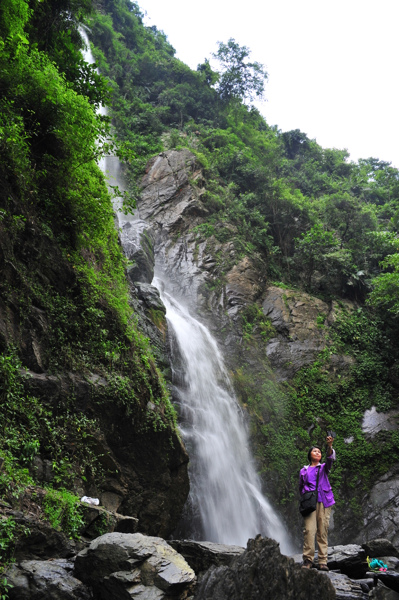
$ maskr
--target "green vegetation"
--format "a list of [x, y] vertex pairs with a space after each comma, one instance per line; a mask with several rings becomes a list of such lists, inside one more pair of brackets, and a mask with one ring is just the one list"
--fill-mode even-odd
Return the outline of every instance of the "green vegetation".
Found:
[[[110, 195], [97, 161], [111, 151], [118, 151], [110, 129], [110, 118], [97, 114], [98, 105], [110, 103], [111, 90], [105, 79], [83, 60], [79, 26], [94, 11], [90, 0], [62, 0], [56, 4], [48, 0], [3, 0], [0, 9], [0, 234], [0, 321], [0, 454], [1, 458], [0, 487], [4, 500], [18, 508], [26, 487], [38, 483], [37, 468], [44, 461], [49, 465], [52, 490], [47, 494], [46, 509], [53, 525], [76, 537], [80, 518], [67, 491], [56, 490], [61, 487], [72, 490], [89, 480], [100, 487], [107, 472], [98, 449], [99, 419], [95, 406], [116, 406], [137, 431], [175, 431], [176, 417], [165, 383], [156, 365], [148, 339], [138, 330], [137, 317], [131, 309], [125, 272], [126, 264], [119, 243]], [[52, 376], [64, 389], [55, 400], [43, 390], [33, 391], [30, 370]], [[92, 388], [90, 410], [85, 412], [77, 403], [74, 387], [76, 374]], [[103, 380], [101, 387], [93, 385], [93, 377]], [[150, 400], [158, 411], [147, 411]]]
[[74, 496], [64, 489], [58, 490], [48, 490], [44, 499], [43, 504], [44, 512], [53, 527], [66, 533], [70, 538], [78, 539], [81, 532], [84, 526], [84, 522], [82, 514], [82, 506], [78, 497]]
[[[366, 308], [360, 308], [349, 313], [343, 310], [332, 328], [326, 349], [320, 353], [315, 362], [297, 372], [293, 380], [282, 385], [276, 383], [265, 359], [262, 371], [253, 372], [253, 356], [260, 352], [261, 342], [253, 338], [251, 352], [242, 366], [234, 375], [235, 388], [252, 417], [252, 436], [255, 453], [267, 481], [273, 481], [277, 501], [283, 504], [296, 500], [298, 468], [306, 462], [306, 449], [316, 442], [323, 448], [327, 430], [331, 429], [338, 433], [334, 445], [340, 458], [331, 475], [338, 506], [346, 506], [349, 496], [359, 508], [365, 493], [375, 484], [376, 478], [389, 470], [399, 460], [398, 431], [381, 431], [372, 440], [366, 436], [361, 428], [364, 412], [374, 406], [380, 412], [397, 407], [397, 387], [395, 383], [399, 354], [396, 343], [397, 327], [387, 327], [382, 318]], [[338, 370], [336, 359], [341, 356]], [[361, 518], [359, 511], [354, 516]]]
[[[372, 475], [388, 469], [397, 459], [397, 432], [379, 433], [376, 444], [368, 442], [361, 430], [362, 413], [373, 405], [382, 411], [396, 406], [398, 401], [399, 219], [399, 170], [373, 157], [350, 163], [345, 150], [324, 149], [299, 130], [282, 132], [268, 123], [251, 102], [263, 94], [267, 74], [261, 64], [249, 61], [250, 51], [230, 38], [215, 54], [221, 70], [214, 70], [207, 59], [194, 71], [177, 59], [165, 35], [154, 27], [144, 27], [139, 6], [129, 0], [59, 0], [2, 0], [0, 10], [0, 283], [2, 328], [0, 332], [0, 452], [4, 461], [0, 473], [0, 488], [6, 500], [16, 504], [26, 486], [36, 483], [33, 465], [36, 459], [51, 461], [54, 487], [74, 489], [75, 476], [83, 482], [91, 478], [100, 486], [105, 473], [94, 442], [101, 424], [94, 408], [117, 406], [138, 434], [176, 428], [176, 415], [147, 338], [139, 331], [137, 318], [130, 306], [125, 274], [126, 264], [118, 241], [110, 195], [96, 161], [112, 150], [125, 158], [129, 183], [127, 205], [134, 206], [139, 179], [149, 158], [162, 150], [187, 147], [195, 154], [203, 177], [191, 183], [204, 189], [201, 198], [207, 213], [191, 227], [198, 243], [207, 239], [207, 250], [215, 250], [216, 271], [207, 288], [215, 292], [222, 290], [228, 270], [248, 256], [266, 282], [278, 281], [281, 287], [302, 289], [326, 301], [350, 299], [360, 308], [342, 315], [331, 329], [327, 347], [313, 364], [302, 369], [289, 384], [276, 383], [265, 356], [264, 345], [276, 332], [255, 301], [241, 312], [237, 327], [243, 332], [243, 351], [233, 377], [239, 396], [249, 410], [256, 454], [265, 476], [276, 481], [278, 500], [286, 504], [296, 495], [296, 473], [306, 447], [316, 439], [321, 443], [327, 427], [336, 430], [340, 462], [333, 476], [344, 499], [348, 473], [355, 467], [365, 487], [372, 485]], [[92, 387], [90, 415], [78, 408], [73, 388], [57, 404], [30, 391], [27, 368], [60, 377], [79, 373]], [[49, 492], [46, 502], [50, 521], [75, 537], [80, 526], [75, 501], [63, 490]], [[100, 74], [82, 60], [79, 24], [87, 25]], [[164, 314], [153, 309], [149, 318], [163, 332]], [[264, 370], [255, 374], [248, 358], [252, 353]], [[102, 103], [110, 106], [110, 117], [100, 116], [96, 110]], [[319, 332], [326, 332], [324, 313], [315, 320]], [[336, 370], [331, 363], [334, 356], [347, 357]], [[357, 486], [354, 506], [359, 506], [361, 490]], [[94, 386], [93, 374], [105, 384]], [[222, 246], [230, 243], [228, 255]]]
[[395, 311], [397, 232], [399, 208], [399, 172], [388, 163], [372, 158], [360, 160], [358, 164], [349, 162], [347, 151], [323, 148], [298, 130], [283, 132], [271, 127], [254, 107], [243, 102], [263, 94], [267, 75], [260, 63], [248, 62], [249, 49], [238, 45], [233, 39], [221, 44], [215, 55], [221, 70], [214, 71], [207, 59], [194, 72], [174, 57], [174, 51], [163, 34], [154, 27], [143, 27], [139, 5], [122, 0], [113, 1], [104, 2], [105, 13], [93, 15], [90, 20], [91, 36], [99, 66], [112, 87], [112, 116], [119, 138], [130, 151], [130, 169], [133, 195], [137, 176], [149, 157], [162, 149], [187, 147], [194, 152], [203, 168], [206, 191], [201, 198], [210, 213], [195, 230], [223, 242], [232, 238], [242, 253], [255, 255], [264, 262], [270, 277], [288, 284], [302, 286], [308, 291], [327, 298], [343, 296], [363, 302], [375, 285], [375, 291], [369, 298], [374, 305], [389, 306]]
[[251, 305], [247, 305], [241, 314], [243, 335], [245, 342], [251, 345], [254, 335], [256, 334], [260, 335], [264, 343], [266, 342], [276, 334], [275, 330], [269, 318], [265, 317], [261, 308], [256, 303]]

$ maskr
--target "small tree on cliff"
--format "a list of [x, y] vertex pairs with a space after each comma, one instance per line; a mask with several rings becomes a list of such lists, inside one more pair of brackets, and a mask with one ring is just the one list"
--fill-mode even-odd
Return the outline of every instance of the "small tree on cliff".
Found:
[[295, 256], [296, 262], [304, 277], [306, 290], [311, 292], [312, 286], [312, 278], [315, 272], [319, 270], [326, 272], [330, 270], [335, 258], [334, 252], [340, 244], [332, 232], [325, 230], [322, 225], [316, 223], [309, 231], [302, 233], [301, 237], [295, 239]]
[[251, 52], [248, 47], [239, 45], [233, 38], [230, 38], [227, 43], [218, 42], [219, 47], [217, 52], [212, 55], [220, 64], [222, 68], [219, 72], [218, 91], [222, 99], [228, 101], [232, 99], [247, 100], [252, 103], [255, 98], [262, 99], [264, 92], [264, 86], [268, 76], [264, 66], [257, 62], [247, 62]]

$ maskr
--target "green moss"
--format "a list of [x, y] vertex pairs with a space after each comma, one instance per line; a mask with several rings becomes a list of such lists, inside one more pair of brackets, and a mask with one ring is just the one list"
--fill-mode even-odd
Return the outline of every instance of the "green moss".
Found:
[[248, 343], [252, 343], [253, 337], [255, 335], [260, 335], [262, 339], [263, 343], [267, 343], [268, 340], [276, 335], [276, 331], [269, 318], [265, 316], [260, 306], [256, 304], [250, 304], [245, 307], [241, 313], [243, 334], [244, 340]]
[[84, 527], [84, 521], [82, 513], [82, 507], [79, 498], [64, 489], [57, 490], [49, 489], [47, 492], [43, 501], [43, 510], [53, 528], [62, 531], [69, 537], [75, 539], [79, 539], [81, 533]]

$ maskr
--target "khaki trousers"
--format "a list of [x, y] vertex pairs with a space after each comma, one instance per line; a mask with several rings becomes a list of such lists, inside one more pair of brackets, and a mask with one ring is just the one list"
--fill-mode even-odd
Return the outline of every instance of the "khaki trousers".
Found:
[[314, 511], [304, 519], [304, 535], [303, 556], [303, 560], [307, 559], [313, 562], [315, 551], [315, 537], [317, 532], [318, 556], [318, 564], [327, 564], [328, 552], [328, 530], [332, 507], [325, 508], [322, 502], [317, 502], [316, 512]]

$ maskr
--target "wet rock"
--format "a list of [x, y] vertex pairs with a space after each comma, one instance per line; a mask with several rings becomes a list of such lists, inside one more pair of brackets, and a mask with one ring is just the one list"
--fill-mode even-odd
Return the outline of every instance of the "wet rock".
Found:
[[365, 551], [366, 555], [372, 558], [377, 558], [385, 556], [395, 557], [399, 557], [399, 550], [387, 539], [379, 538], [381, 539], [377, 539], [371, 540], [362, 544], [362, 547]]
[[386, 473], [375, 481], [374, 485], [370, 492], [363, 502], [364, 523], [361, 531], [357, 529], [353, 531], [349, 530], [347, 535], [352, 535], [352, 539], [361, 543], [365, 538], [376, 539], [383, 537], [389, 539], [394, 546], [399, 546], [399, 463], [397, 463]]
[[399, 600], [399, 594], [396, 592], [388, 588], [380, 581], [378, 581], [376, 587], [370, 592], [369, 597], [375, 600]]
[[336, 597], [334, 587], [327, 577], [315, 570], [308, 570], [302, 569], [291, 559], [280, 554], [278, 544], [273, 540], [259, 536], [254, 540], [249, 540], [246, 550], [228, 566], [214, 567], [207, 571], [200, 583], [194, 596], [195, 600], [259, 600], [259, 598], [273, 598], [273, 600], [307, 600], [311, 598], [322, 600], [332, 600]]
[[160, 297], [158, 289], [151, 285], [146, 283], [136, 283], [136, 287], [138, 291], [139, 298], [143, 300], [149, 309], [151, 309], [162, 312], [163, 314], [167, 313], [165, 307]]
[[369, 591], [374, 588], [374, 584], [371, 580], [368, 584], [368, 580], [360, 581], [352, 580], [347, 576], [342, 574], [329, 572], [327, 575], [334, 587], [336, 592], [336, 600], [367, 600], [369, 597]]
[[76, 558], [74, 574], [94, 590], [98, 597], [105, 600], [125, 598], [162, 598], [166, 595], [171, 595], [177, 598], [183, 597], [195, 581], [195, 573], [181, 556], [161, 538], [149, 537], [138, 533], [132, 534], [110, 533], [102, 536], [93, 541], [88, 548], [79, 553]]
[[376, 575], [379, 581], [381, 581], [384, 585], [398, 593], [399, 593], [399, 573], [394, 571], [388, 571], [384, 572], [377, 572]]
[[127, 273], [128, 277], [133, 283], [138, 282], [151, 283], [154, 275], [154, 236], [147, 223], [141, 220], [125, 222], [122, 228], [121, 237], [121, 242], [126, 256], [129, 260], [133, 261], [133, 265], [129, 267]]
[[234, 559], [242, 554], [245, 550], [242, 546], [227, 545], [214, 543], [189, 540], [173, 540], [168, 542], [178, 553], [182, 555], [196, 574], [207, 570], [212, 566], [230, 565]]
[[320, 351], [325, 348], [326, 340], [324, 328], [318, 327], [318, 322], [322, 319], [326, 320], [329, 312], [329, 307], [326, 303], [303, 292], [282, 289], [271, 285], [267, 291], [262, 304], [263, 313], [270, 319], [277, 332], [277, 337], [269, 340], [266, 351], [271, 364], [280, 380], [291, 378], [302, 367], [313, 362]]
[[92, 600], [91, 590], [72, 575], [73, 564], [65, 560], [60, 559], [50, 561], [23, 561], [19, 564], [14, 564], [6, 571], [5, 576], [8, 582], [11, 586], [8, 592], [8, 596], [9, 600], [42, 600], [46, 598], [53, 600]]
[[327, 563], [330, 570], [338, 570], [352, 578], [360, 578], [364, 576], [368, 569], [365, 550], [361, 546], [354, 544], [347, 545], [337, 545], [328, 549], [328, 561]]

